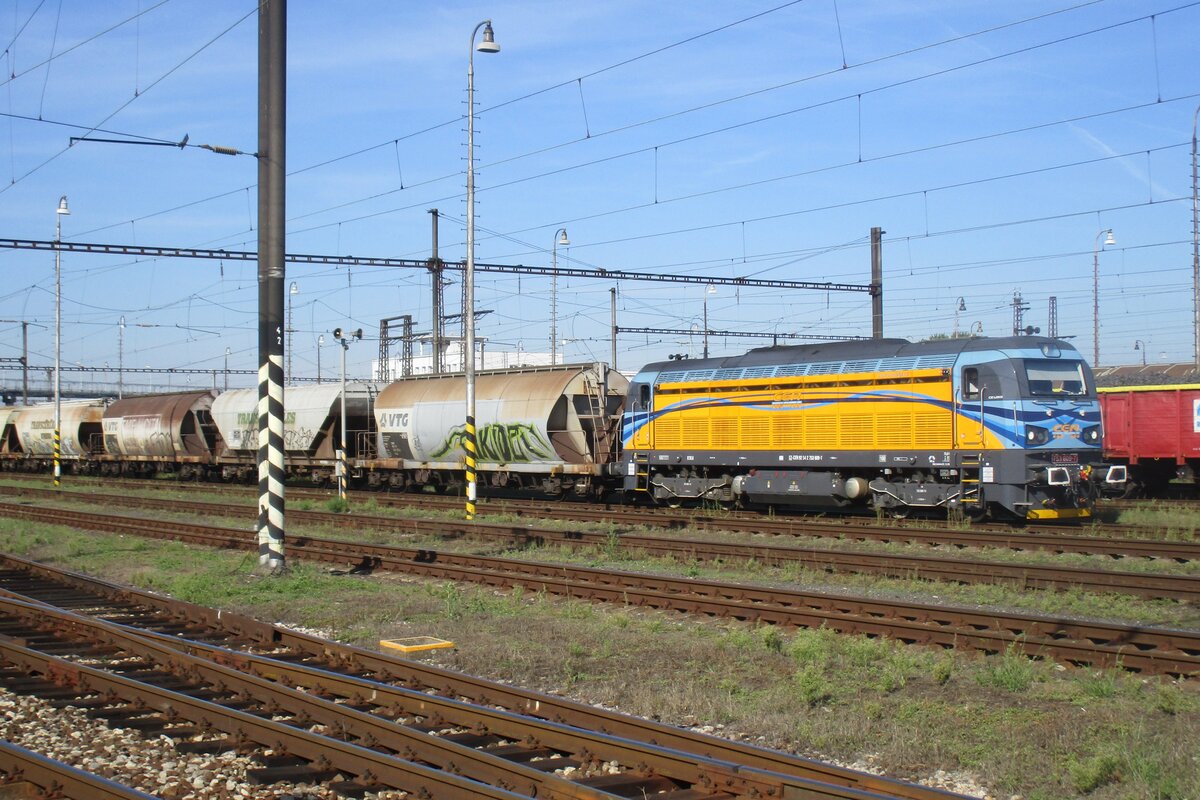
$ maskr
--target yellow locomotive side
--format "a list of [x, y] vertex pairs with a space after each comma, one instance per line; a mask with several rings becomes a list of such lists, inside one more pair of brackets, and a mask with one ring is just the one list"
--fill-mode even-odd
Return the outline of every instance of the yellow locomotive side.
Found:
[[[943, 369], [932, 369], [754, 380], [666, 383], [656, 386], [652, 421], [635, 432], [631, 447], [660, 450], [811, 450], [815, 451], [952, 450], [955, 445], [955, 426], [951, 376]], [[990, 432], [984, 432], [984, 441], [972, 447], [1002, 446]], [[979, 424], [963, 418], [959, 427], [979, 433]]]

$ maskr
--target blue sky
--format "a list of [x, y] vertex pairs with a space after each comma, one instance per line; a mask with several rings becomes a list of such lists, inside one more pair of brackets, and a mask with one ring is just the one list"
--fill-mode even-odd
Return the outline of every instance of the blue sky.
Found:
[[[870, 227], [884, 228], [885, 334], [914, 339], [950, 332], [957, 325], [997, 336], [1011, 332], [1014, 291], [1030, 305], [1024, 321], [1048, 330], [1048, 297], [1057, 297], [1059, 331], [1091, 358], [1093, 253], [1108, 227], [1118, 243], [1099, 252], [1102, 364], [1192, 359], [1191, 135], [1200, 93], [1200, 5], [1183, 0], [903, 1], [496, 3], [293, 2], [288, 11], [288, 252], [424, 259], [430, 254], [430, 207], [441, 210], [441, 257], [464, 257], [466, 64], [471, 30], [491, 17], [502, 53], [476, 56], [477, 261], [548, 266], [555, 230], [566, 226], [572, 246], [558, 250], [559, 263], [646, 272], [867, 284]], [[0, 19], [7, 76], [0, 101], [0, 213], [4, 238], [53, 239], [58, 196], [70, 197], [62, 238], [82, 242], [256, 250], [256, 161], [199, 150], [68, 142], [92, 126], [138, 137], [256, 150], [257, 17], [253, 1], [11, 0]], [[117, 365], [119, 317], [126, 317], [125, 366], [222, 368], [226, 346], [234, 369], [257, 367], [257, 283], [253, 263], [67, 254], [63, 258], [64, 362]], [[871, 301], [862, 293], [800, 292], [628, 281], [619, 285], [619, 325], [700, 330], [706, 296], [710, 328], [817, 335], [869, 335]], [[432, 301], [425, 271], [291, 266], [294, 373], [316, 374], [316, 337], [338, 326], [364, 328], [368, 340], [349, 351], [350, 374], [366, 378], [380, 318], [409, 313], [427, 331]], [[500, 349], [548, 350], [550, 279], [479, 273], [479, 334]], [[0, 250], [0, 318], [30, 321], [31, 362], [53, 361], [54, 259], [46, 252]], [[560, 279], [558, 329], [567, 360], [608, 359], [610, 281]], [[621, 341], [621, 368], [701, 349], [700, 336], [627, 335]], [[20, 325], [0, 322], [0, 357], [20, 356]], [[741, 353], [761, 340], [712, 338], [713, 354]], [[331, 375], [338, 353], [327, 345], [322, 368]], [[457, 283], [446, 294], [448, 306], [460, 302]]]

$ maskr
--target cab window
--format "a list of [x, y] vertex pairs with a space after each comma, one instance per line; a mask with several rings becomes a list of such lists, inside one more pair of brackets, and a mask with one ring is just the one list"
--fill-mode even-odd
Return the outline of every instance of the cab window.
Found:
[[648, 410], [650, 406], [651, 392], [651, 388], [649, 384], [642, 384], [639, 388], [638, 396], [636, 401], [637, 405], [636, 410]]
[[975, 367], [968, 367], [963, 369], [961, 387], [961, 395], [963, 400], [978, 400], [980, 397], [979, 370]]
[[1081, 362], [1075, 361], [1026, 360], [1025, 369], [1029, 394], [1033, 396], [1086, 396], [1087, 390]]

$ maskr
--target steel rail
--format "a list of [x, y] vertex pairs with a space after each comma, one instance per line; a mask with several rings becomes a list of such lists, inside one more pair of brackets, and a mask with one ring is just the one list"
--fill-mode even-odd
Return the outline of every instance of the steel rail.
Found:
[[[938, 800], [957, 796], [943, 791], [725, 739], [491, 681], [419, 662], [334, 642], [250, 618], [197, 605], [9, 555], [0, 555], [0, 567], [27, 577], [21, 591], [42, 601], [71, 602], [73, 607], [95, 609], [99, 604], [116, 609], [117, 619], [151, 611], [165, 620], [154, 629], [166, 635], [215, 638], [224, 647], [260, 648], [290, 662], [314, 665], [325, 674], [368, 676], [375, 680], [416, 690], [428, 702], [439, 696], [461, 698], [475, 707], [502, 708], [516, 714], [635, 741], [648, 742], [698, 758], [738, 764], [748, 768], [872, 792], [880, 796], [918, 800]], [[0, 574], [6, 584], [13, 585], [13, 574]]]
[[[870, 598], [592, 569], [492, 557], [459, 555], [427, 550], [325, 540], [312, 537], [293, 537], [290, 545], [298, 557], [355, 565], [360, 571], [379, 568], [504, 588], [518, 587], [571, 597], [799, 627], [828, 627], [839, 632], [891, 637], [900, 641], [997, 653], [1015, 649], [1033, 657], [1048, 657], [1069, 664], [1118, 667], [1137, 672], [1189, 676], [1200, 672], [1200, 632], [1167, 628], [1155, 628], [952, 606], [874, 600]], [[253, 544], [244, 532], [213, 527], [0, 504], [0, 513], [85, 528], [172, 539], [210, 546], [244, 549]]]
[[[1146, 538], [1091, 536], [1038, 526], [1037, 532], [1019, 532], [1007, 527], [982, 530], [957, 530], [890, 524], [885, 526], [824, 521], [801, 517], [783, 517], [734, 512], [718, 514], [688, 512], [673, 514], [619, 505], [588, 505], [517, 502], [510, 499], [484, 499], [479, 502], [484, 514], [514, 513], [529, 516], [610, 524], [617, 520], [622, 527], [640, 526], [761, 535], [839, 539], [848, 541], [911, 544], [958, 549], [972, 547], [1005, 549], [1017, 552], [1032, 551], [1103, 556], [1114, 559], [1130, 558], [1165, 559], [1183, 563], [1200, 559], [1200, 543]], [[370, 493], [373, 502], [386, 506], [443, 508], [456, 504], [457, 500], [440, 496]], [[247, 494], [244, 487], [221, 486], [217, 488], [201, 484], [173, 483], [171, 489], [190, 489]], [[289, 488], [290, 498], [330, 499], [330, 493], [320, 490]], [[147, 481], [108, 481], [129, 488], [156, 488]], [[1140, 530], [1134, 526], [1123, 530]]]
[[[426, 763], [438, 764], [433, 742], [453, 742], [459, 747], [485, 747], [505, 740], [521, 744], [504, 747], [507, 759], [524, 761], [529, 755], [541, 753], [546, 760], [535, 762], [534, 780], [547, 768], [611, 762], [622, 765], [626, 776], [622, 794], [669, 784], [734, 797], [789, 797], [825, 800], [882, 797], [876, 793], [765, 771], [608, 734], [604, 734], [396, 686], [357, 676], [347, 676], [278, 658], [234, 651], [218, 644], [180, 638], [178, 634], [156, 632], [157, 616], [121, 620], [120, 625], [137, 630], [137, 635], [169, 648], [302, 692], [303, 698], [330, 697], [414, 730], [400, 749], [385, 728], [376, 731], [377, 746], [401, 751]], [[561, 796], [561, 788], [541, 786], [541, 795], [536, 784], [547, 782], [527, 779], [504, 784], [509, 788], [532, 792], [537, 796]], [[324, 724], [364, 737], [351, 720], [324, 720]], [[438, 728], [461, 728], [464, 732], [432, 736], [426, 733]], [[87, 616], [108, 619], [107, 610], [88, 608]], [[29, 603], [40, 603], [35, 594], [15, 597]], [[455, 761], [462, 772], [470, 777], [475, 771]], [[585, 792], [569, 795], [581, 798], [591, 796]], [[275, 701], [272, 707], [284, 707], [286, 702]], [[948, 800], [957, 795], [939, 794]]]
[[[153, 796], [111, 780], [39, 754], [10, 742], [0, 739], [0, 787], [0, 797], [55, 797], [64, 800], [157, 800]], [[22, 787], [31, 787], [31, 792], [21, 792]]]
[[[39, 645], [62, 650], [63, 643], [33, 638], [25, 645], [12, 636], [0, 637], [0, 658], [12, 666], [84, 696], [102, 696], [107, 705], [116, 700], [164, 717], [175, 725], [180, 719], [206, 730], [219, 730], [234, 742], [253, 742], [264, 748], [280, 749], [313, 765], [314, 773], [343, 773], [357, 776], [368, 786], [376, 784], [434, 797], [516, 799], [524, 795], [461, 777], [330, 736], [324, 736], [266, 716], [240, 710], [174, 690], [76, 662], [39, 650]], [[88, 630], [109, 632], [90, 641], [92, 647], [98, 642], [143, 656], [157, 647], [144, 639], [118, 633], [115, 626], [37, 605], [0, 597], [0, 613], [9, 621], [17, 619], [39, 630], [49, 619], [57, 622], [56, 630], [82, 634]], [[256, 679], [164, 647], [162, 663], [172, 663], [172, 671], [166, 676], [159, 672], [156, 677], [208, 675], [220, 695], [246, 688]]]
[[[1200, 600], [1200, 576], [1090, 569], [1083, 567], [1038, 565], [956, 558], [873, 553], [805, 547], [719, 542], [628, 533], [613, 534], [591, 531], [566, 531], [527, 524], [515, 525], [476, 521], [402, 519], [372, 515], [292, 510], [292, 521], [358, 530], [364, 528], [413, 535], [435, 535], [448, 538], [467, 537], [499, 539], [520, 546], [553, 544], [575, 547], [618, 547], [664, 557], [709, 561], [750, 560], [767, 565], [791, 564], [817, 570], [945, 581], [966, 584], [1001, 584], [1024, 589], [1063, 590], [1074, 589], [1097, 593], [1112, 592], [1189, 602]], [[212, 516], [247, 516], [248, 508], [240, 505], [79, 492], [64, 495], [61, 491], [21, 488], [19, 495], [59, 500], [76, 499], [95, 507], [102, 505], [158, 509]], [[4, 487], [0, 487], [0, 493], [12, 493]]]

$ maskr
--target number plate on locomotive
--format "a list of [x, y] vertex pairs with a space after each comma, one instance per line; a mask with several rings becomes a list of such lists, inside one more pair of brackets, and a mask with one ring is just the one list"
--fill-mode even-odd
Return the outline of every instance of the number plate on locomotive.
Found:
[[1078, 454], [1072, 453], [1057, 453], [1052, 455], [1052, 463], [1061, 464], [1074, 464], [1078, 463]]

